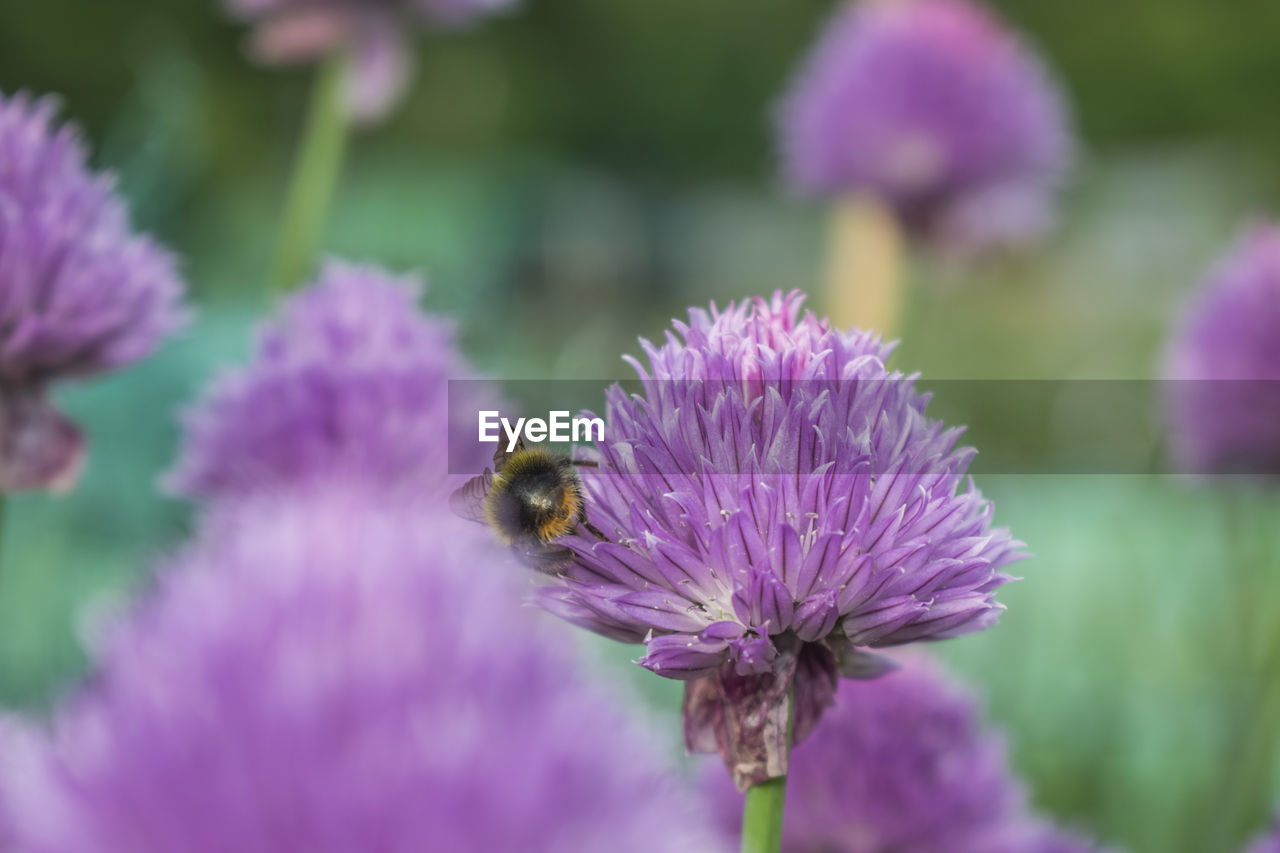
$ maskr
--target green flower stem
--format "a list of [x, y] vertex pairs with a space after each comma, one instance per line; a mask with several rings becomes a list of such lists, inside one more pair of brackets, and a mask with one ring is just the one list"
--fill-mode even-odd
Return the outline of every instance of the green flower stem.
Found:
[[282, 291], [291, 288], [306, 276], [315, 258], [344, 156], [348, 126], [343, 98], [348, 59], [342, 51], [335, 51], [318, 70], [311, 97], [304, 130], [286, 195], [272, 277], [274, 285]]
[[1270, 606], [1276, 593], [1273, 574], [1280, 563], [1280, 542], [1276, 542], [1272, 504], [1258, 505], [1259, 496], [1247, 494], [1226, 494], [1225, 501], [1229, 581], [1234, 584], [1233, 598], [1236, 635], [1233, 655], [1245, 678], [1244, 689], [1238, 691], [1235, 721], [1224, 756], [1218, 805], [1208, 841], [1212, 849], [1234, 849], [1265, 820], [1271, 809], [1270, 784], [1280, 743], [1280, 627], [1275, 627], [1274, 608]]
[[[741, 853], [779, 853], [781, 848], [787, 776], [782, 776], [768, 779], [749, 788], [746, 793], [741, 836]], [[793, 733], [795, 708], [794, 686], [787, 696], [788, 720], [786, 746], [789, 755]]]
[[5, 508], [6, 508], [4, 492], [0, 492], [0, 571], [3, 567]]
[[1220, 784], [1222, 793], [1219, 820], [1215, 839], [1216, 849], [1234, 849], [1264, 822], [1270, 810], [1270, 783], [1278, 741], [1277, 727], [1280, 719], [1280, 655], [1273, 655], [1273, 660], [1266, 666], [1254, 691], [1247, 694], [1248, 706], [1224, 761], [1225, 777]]
[[769, 779], [749, 788], [746, 795], [742, 827], [742, 853], [778, 853], [781, 849], [783, 818], [787, 776]]

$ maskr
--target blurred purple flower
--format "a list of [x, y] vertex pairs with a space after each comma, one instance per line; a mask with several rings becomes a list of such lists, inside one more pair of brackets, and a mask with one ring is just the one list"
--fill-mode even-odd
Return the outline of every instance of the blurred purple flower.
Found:
[[1251, 474], [1280, 476], [1280, 332], [1280, 225], [1260, 224], [1248, 229], [1208, 275], [1172, 340], [1166, 364], [1170, 437], [1175, 462], [1182, 471], [1200, 474]]
[[0, 93], [0, 492], [67, 487], [75, 482], [83, 455], [81, 432], [47, 402], [47, 386], [60, 379], [97, 375], [141, 359], [180, 324], [182, 284], [171, 255], [147, 237], [134, 234], [110, 176], [89, 172], [85, 148], [74, 126], [56, 124], [56, 100]]
[[186, 445], [167, 483], [174, 491], [193, 497], [214, 499], [335, 479], [365, 483], [381, 490], [442, 491], [452, 445], [460, 471], [480, 470], [492, 454], [476, 441], [474, 411], [462, 405], [450, 412], [448, 380], [465, 378], [469, 371], [455, 347], [451, 325], [417, 310], [420, 283], [412, 277], [397, 277], [375, 268], [329, 261], [313, 285], [289, 299], [276, 320], [263, 331], [253, 365], [217, 380], [203, 401], [186, 415]]
[[1036, 56], [981, 6], [961, 0], [900, 0], [896, 2], [842, 3], [781, 105], [778, 121], [785, 178], [795, 191], [828, 196], [864, 192], [883, 198], [914, 233], [956, 246], [977, 248], [1019, 242], [1039, 236], [1051, 225], [1054, 197], [1072, 158], [1072, 143], [1062, 97]]
[[[0, 712], [0, 778], [4, 774], [3, 768], [11, 751], [10, 744], [20, 737], [21, 723], [15, 716], [5, 712]], [[7, 853], [14, 851], [15, 840], [11, 829], [12, 821], [9, 814], [7, 800], [0, 785], [0, 851]]]
[[[875, 853], [888, 850], [910, 853], [945, 850], [951, 853], [1084, 853], [1097, 847], [1029, 814], [1024, 791], [1010, 771], [1002, 738], [983, 726], [975, 700], [946, 677], [940, 668], [921, 655], [902, 659], [905, 667], [873, 682], [843, 682], [834, 706], [809, 740], [795, 748], [788, 780], [783, 848], [786, 853]], [[704, 776], [704, 788], [713, 804], [716, 824], [727, 839], [738, 839], [744, 800], [720, 767], [709, 767]]]
[[578, 675], [564, 635], [519, 603], [523, 582], [517, 565], [479, 529], [427, 507], [382, 507], [312, 492], [288, 503], [249, 500], [232, 513], [217, 514], [202, 543], [162, 573], [144, 604], [98, 634], [96, 677], [46, 727], [33, 725], [10, 741], [0, 773], [0, 796], [13, 822], [14, 853], [228, 853], [391, 851], [696, 851], [720, 849], [697, 823], [694, 801], [657, 758], [662, 749], [630, 720], [613, 698]]
[[1272, 826], [1263, 834], [1254, 839], [1247, 849], [1247, 853], [1280, 853], [1280, 817], [1273, 819]]
[[777, 295], [709, 312], [695, 309], [660, 348], [642, 340], [649, 366], [630, 360], [642, 379], [644, 395], [630, 396], [617, 384], [607, 394], [607, 424], [597, 469], [583, 470], [588, 518], [611, 542], [582, 533], [556, 540], [576, 555], [562, 578], [537, 593], [542, 606], [573, 622], [619, 640], [647, 644], [641, 664], [662, 676], [685, 680], [685, 738], [691, 751], [720, 751], [740, 786], [784, 774], [789, 689], [795, 688], [794, 738], [803, 740], [835, 693], [837, 673], [867, 678], [884, 672], [883, 663], [862, 649], [968, 634], [993, 624], [1003, 607], [994, 601], [995, 589], [1010, 579], [999, 570], [1022, 556], [1008, 531], [991, 527], [992, 507], [964, 477], [975, 450], [954, 448], [960, 431], [925, 417], [928, 396], [914, 389], [913, 378], [885, 369], [891, 348], [869, 333], [836, 331], [809, 313], [800, 318], [801, 294]]
[[486, 15], [496, 13], [514, 5], [517, 0], [223, 0], [232, 16], [257, 25], [251, 41], [251, 54], [259, 61], [269, 65], [309, 63], [337, 50], [349, 50], [351, 63], [347, 85], [347, 111], [358, 121], [375, 121], [385, 116], [401, 97], [411, 75], [412, 57], [408, 33], [416, 24], [430, 28], [462, 27]]

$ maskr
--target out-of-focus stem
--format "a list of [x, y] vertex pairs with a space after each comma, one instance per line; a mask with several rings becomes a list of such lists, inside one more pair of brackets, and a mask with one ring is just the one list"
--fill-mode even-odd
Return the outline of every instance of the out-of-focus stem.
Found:
[[5, 534], [5, 518], [6, 502], [4, 494], [0, 491], [0, 585], [2, 585], [3, 577], [3, 563]]
[[1244, 718], [1232, 738], [1225, 760], [1217, 827], [1212, 849], [1234, 849], [1251, 833], [1260, 828], [1270, 811], [1270, 781], [1280, 737], [1277, 727], [1280, 723], [1280, 654], [1273, 655], [1249, 694]]
[[336, 50], [317, 71], [302, 137], [286, 193], [272, 277], [273, 285], [282, 290], [294, 286], [307, 274], [316, 256], [322, 231], [327, 218], [344, 155], [348, 125], [343, 99], [347, 65], [346, 53]]
[[[782, 776], [769, 779], [752, 786], [746, 791], [741, 836], [741, 853], [780, 853], [781, 848], [787, 776]], [[794, 689], [787, 697], [788, 721], [786, 743], [786, 750], [790, 752], [795, 712]]]
[[1228, 494], [1225, 503], [1228, 577], [1234, 586], [1236, 644], [1234, 664], [1243, 670], [1246, 681], [1241, 712], [1231, 733], [1223, 762], [1217, 818], [1208, 842], [1214, 849], [1234, 849], [1265, 820], [1271, 809], [1270, 784], [1280, 743], [1280, 626], [1275, 625], [1273, 602], [1276, 590], [1274, 574], [1280, 573], [1280, 545], [1271, 531], [1275, 529], [1269, 512], [1262, 512], [1248, 494]]
[[827, 311], [834, 325], [840, 328], [852, 326], [876, 331], [886, 338], [900, 336], [907, 295], [904, 256], [904, 238], [896, 217], [886, 205], [871, 196], [860, 195], [849, 197], [837, 203], [831, 210], [827, 242], [825, 275]]

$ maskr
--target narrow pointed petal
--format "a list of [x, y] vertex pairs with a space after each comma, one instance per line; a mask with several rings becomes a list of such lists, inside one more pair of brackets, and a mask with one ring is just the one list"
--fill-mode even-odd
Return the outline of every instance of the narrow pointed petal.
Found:
[[750, 571], [749, 579], [745, 587], [737, 590], [732, 598], [735, 613], [744, 624], [751, 628], [764, 629], [769, 633], [780, 633], [790, 627], [795, 610], [790, 591], [783, 582], [768, 569], [753, 567]]
[[766, 636], [751, 636], [735, 641], [731, 644], [732, 653], [735, 659], [734, 672], [740, 676], [760, 675], [772, 672], [778, 655], [777, 649]]
[[717, 670], [726, 659], [729, 642], [712, 640], [689, 634], [667, 634], [650, 639], [646, 644], [646, 655], [640, 660], [641, 665], [660, 675], [679, 680], [691, 680], [700, 678]]
[[806, 642], [815, 642], [830, 633], [840, 616], [835, 592], [831, 590], [824, 591], [808, 598], [796, 609], [793, 628], [798, 638]]
[[622, 612], [636, 621], [646, 623], [660, 630], [698, 633], [711, 622], [698, 606], [664, 589], [649, 589], [627, 593], [613, 600]]

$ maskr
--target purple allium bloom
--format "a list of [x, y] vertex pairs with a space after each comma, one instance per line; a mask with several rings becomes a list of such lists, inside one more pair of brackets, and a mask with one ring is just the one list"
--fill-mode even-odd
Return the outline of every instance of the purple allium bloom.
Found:
[[1057, 825], [1048, 820], [1025, 814], [1020, 820], [1014, 820], [1002, 831], [997, 831], [971, 848], [971, 853], [1116, 853], [1113, 849], [1105, 846], [1081, 833]]
[[[20, 724], [6, 713], [0, 712], [0, 776], [3, 776], [5, 766], [11, 749], [9, 745], [15, 738], [19, 737]], [[9, 853], [13, 850], [14, 840], [11, 828], [12, 821], [9, 815], [8, 806], [2, 791], [0, 791], [0, 850]]]
[[[795, 748], [788, 780], [783, 848], [786, 853], [874, 853], [878, 851], [972, 853], [1077, 853], [1098, 848], [1030, 815], [1024, 790], [1010, 771], [1002, 737], [984, 726], [975, 700], [925, 657], [903, 658], [904, 667], [873, 682], [843, 682], [834, 706], [809, 740]], [[712, 767], [704, 774], [704, 788], [712, 801], [716, 823], [726, 838], [737, 839], [744, 800], [720, 767]]]
[[1272, 825], [1267, 832], [1256, 838], [1247, 849], [1247, 853], [1280, 853], [1280, 816], [1272, 820]]
[[172, 489], [187, 496], [214, 499], [332, 480], [358, 481], [383, 490], [442, 491], [452, 443], [460, 470], [481, 470], [491, 455], [475, 439], [475, 419], [463, 423], [464, 406], [450, 419], [448, 380], [465, 378], [469, 372], [456, 349], [451, 324], [418, 311], [419, 282], [411, 277], [397, 277], [376, 268], [329, 261], [314, 284], [289, 299], [276, 321], [263, 330], [253, 365], [220, 378], [199, 405], [186, 415], [186, 446], [168, 482]]
[[647, 645], [642, 665], [665, 677], [685, 680], [686, 744], [694, 751], [720, 751], [740, 785], [784, 774], [789, 689], [795, 688], [794, 738], [803, 739], [833, 697], [838, 672], [857, 678], [881, 674], [884, 667], [863, 649], [969, 634], [993, 624], [1004, 607], [994, 601], [995, 589], [1010, 579], [999, 570], [1022, 556], [1007, 530], [991, 527], [992, 507], [964, 476], [975, 450], [954, 447], [960, 432], [926, 417], [927, 398], [908, 377], [884, 367], [892, 347], [866, 331], [841, 332], [801, 309], [802, 295], [792, 292], [708, 312], [695, 308], [660, 347], [641, 341], [650, 364], [630, 360], [642, 379], [644, 396], [629, 396], [618, 384], [610, 388], [599, 468], [583, 470], [588, 518], [611, 542], [583, 532], [556, 541], [575, 554], [563, 577], [538, 593], [545, 608], [608, 637]]
[[80, 431], [49, 404], [46, 395], [49, 385], [61, 379], [92, 376], [124, 366], [151, 353], [161, 339], [180, 325], [182, 286], [173, 257], [150, 239], [133, 233], [124, 206], [115, 193], [112, 176], [90, 172], [85, 148], [74, 126], [56, 124], [57, 105], [54, 99], [0, 94], [0, 492], [71, 486], [76, 478], [84, 450]]
[[831, 196], [864, 191], [882, 198], [915, 233], [961, 246], [1013, 243], [1039, 235], [1050, 225], [1054, 197], [1073, 155], [1063, 100], [1037, 57], [982, 7], [962, 0], [899, 0], [895, 2], [842, 4], [782, 103], [778, 119], [785, 179], [799, 193]]
[[267, 64], [307, 63], [338, 49], [349, 51], [351, 64], [347, 85], [347, 108], [353, 118], [362, 121], [380, 120], [399, 100], [411, 75], [412, 56], [407, 32], [417, 25], [429, 28], [463, 27], [486, 15], [497, 13], [515, 4], [516, 0], [223, 0], [232, 16], [256, 24], [252, 46], [254, 57]]
[[47, 727], [35, 725], [10, 743], [0, 773], [0, 800], [13, 821], [14, 853], [228, 853], [447, 851], [695, 851], [720, 849], [700, 829], [695, 804], [657, 757], [662, 749], [630, 720], [614, 698], [579, 675], [558, 625], [519, 605], [524, 582], [518, 566], [480, 530], [429, 506], [380, 506], [313, 492], [287, 503], [250, 499], [233, 514], [219, 513], [203, 542], [160, 575], [143, 604], [99, 633], [96, 675]]
[[1280, 477], [1280, 332], [1280, 226], [1260, 223], [1248, 229], [1208, 275], [1171, 343], [1166, 366], [1171, 445], [1177, 466], [1183, 471], [1200, 474], [1252, 474]]

